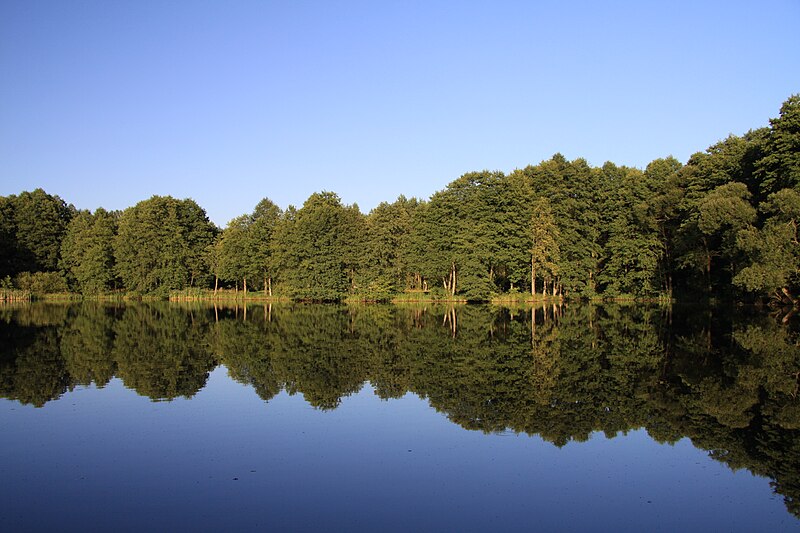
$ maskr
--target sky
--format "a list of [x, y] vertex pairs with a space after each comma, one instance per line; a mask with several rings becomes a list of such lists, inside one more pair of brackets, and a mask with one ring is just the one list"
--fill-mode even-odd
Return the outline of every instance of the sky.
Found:
[[312, 192], [335, 191], [346, 205], [355, 203], [365, 212], [402, 194], [426, 199], [466, 172], [485, 170], [513, 171], [560, 154], [598, 166], [606, 161], [642, 168], [654, 159], [672, 155], [682, 161], [726, 137], [770, 124], [789, 95], [800, 93], [800, 0], [628, 2], [513, 1], [236, 1], [0, 0], [0, 196], [40, 187], [81, 209], [125, 209], [156, 194], [195, 199], [220, 228], [267, 197], [282, 207], [301, 206]]

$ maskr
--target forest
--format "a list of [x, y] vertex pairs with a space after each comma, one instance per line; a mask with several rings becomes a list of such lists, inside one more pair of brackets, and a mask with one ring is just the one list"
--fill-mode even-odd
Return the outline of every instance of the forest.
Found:
[[461, 301], [552, 298], [729, 299], [797, 305], [800, 297], [800, 250], [797, 225], [800, 218], [800, 95], [792, 95], [768, 126], [729, 137], [690, 157], [685, 165], [673, 157], [655, 159], [644, 170], [606, 162], [600, 168], [556, 154], [546, 161], [509, 172], [485, 171], [466, 173], [426, 200], [402, 197], [380, 204], [366, 215], [331, 192], [313, 193], [301, 207], [280, 208], [267, 197], [257, 202], [252, 212], [231, 220], [224, 229], [216, 227], [196, 201], [156, 195], [122, 211], [80, 210], [40, 188], [0, 198], [0, 295], [18, 292], [35, 295], [73, 293], [87, 296], [166, 297], [180, 295], [210, 298], [233, 291], [242, 296], [322, 301], [352, 300], [387, 301], [397, 297]]

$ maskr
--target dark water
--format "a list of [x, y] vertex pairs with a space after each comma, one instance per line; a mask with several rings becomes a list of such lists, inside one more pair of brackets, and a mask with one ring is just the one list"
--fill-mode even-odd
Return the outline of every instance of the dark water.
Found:
[[95, 304], [79, 306], [38, 305], [0, 310], [0, 531], [55, 530], [201, 530], [246, 529], [352, 531], [588, 530], [607, 531], [800, 531], [800, 332], [794, 320], [746, 309], [576, 305], [512, 311], [485, 306], [409, 308], [385, 306], [296, 306], [233, 308]]

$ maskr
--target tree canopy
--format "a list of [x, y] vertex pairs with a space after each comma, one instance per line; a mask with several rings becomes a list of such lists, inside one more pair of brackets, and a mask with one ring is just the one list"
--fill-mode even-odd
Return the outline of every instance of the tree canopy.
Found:
[[427, 293], [431, 298], [481, 301], [508, 294], [555, 298], [632, 297], [734, 298], [794, 304], [800, 297], [800, 269], [797, 234], [800, 187], [800, 95], [788, 98], [768, 127], [730, 136], [691, 156], [685, 165], [670, 156], [652, 161], [644, 170], [607, 162], [598, 168], [579, 158], [571, 161], [562, 155], [507, 173], [486, 170], [466, 173], [426, 200], [401, 197], [391, 203], [383, 202], [366, 215], [331, 192], [313, 193], [300, 208], [281, 209], [266, 197], [249, 213], [236, 218], [220, 231], [193, 200], [155, 196], [119, 213], [79, 211], [40, 189], [0, 198], [0, 276], [5, 286], [66, 286], [88, 295], [116, 290], [157, 295], [188, 288], [232, 288], [311, 300], [386, 299], [405, 293]]

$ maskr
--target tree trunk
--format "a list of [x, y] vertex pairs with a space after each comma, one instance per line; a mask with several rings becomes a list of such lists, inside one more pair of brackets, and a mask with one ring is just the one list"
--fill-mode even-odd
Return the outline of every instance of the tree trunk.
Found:
[[215, 275], [215, 279], [214, 294], [214, 298], [216, 298], [218, 289], [218, 277], [219, 276]]
[[709, 294], [711, 294], [712, 290], [711, 273], [711, 257], [710, 253], [707, 257], [706, 273], [707, 283], [707, 289]]
[[271, 280], [271, 276], [269, 276], [268, 279], [268, 294], [270, 298], [272, 297]]
[[246, 277], [243, 277], [243, 299], [245, 299], [246, 301], [247, 296], [247, 292]]
[[794, 305], [797, 305], [798, 301], [794, 298], [786, 287], [783, 287], [781, 290], [782, 294], [785, 296], [785, 300]]

